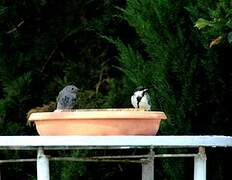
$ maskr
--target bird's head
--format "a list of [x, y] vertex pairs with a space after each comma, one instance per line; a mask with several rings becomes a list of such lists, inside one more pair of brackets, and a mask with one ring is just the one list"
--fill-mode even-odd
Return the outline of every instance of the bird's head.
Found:
[[136, 96], [138, 101], [142, 100], [141, 99], [148, 90], [148, 89], [142, 86], [138, 86], [134, 91], [134, 95]]
[[139, 86], [135, 88], [134, 92], [139, 91], [141, 91], [145, 89], [144, 86]]
[[63, 90], [67, 92], [76, 94], [79, 90], [80, 91], [81, 90], [74, 85], [67, 85]]
[[134, 90], [134, 94], [138, 95], [139, 96], [143, 96], [146, 91], [147, 93], [148, 89], [143, 86], [139, 86]]

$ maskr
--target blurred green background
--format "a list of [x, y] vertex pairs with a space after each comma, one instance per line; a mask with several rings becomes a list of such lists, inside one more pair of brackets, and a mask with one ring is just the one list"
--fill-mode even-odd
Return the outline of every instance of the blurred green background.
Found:
[[[232, 2], [228, 0], [126, 0], [57, 0], [0, 0], [0, 135], [37, 135], [35, 127], [27, 125], [27, 112], [31, 109], [56, 100], [59, 91], [67, 84], [74, 84], [83, 90], [79, 95], [76, 108], [126, 108], [131, 107], [130, 98], [134, 88], [139, 85], [143, 85], [149, 88], [149, 92], [152, 98], [152, 110], [164, 111], [169, 119], [162, 122], [158, 135], [232, 135], [232, 122], [231, 115], [232, 73], [230, 65], [232, 45]], [[90, 164], [63, 162], [51, 162], [51, 179], [71, 180], [75, 179], [86, 180], [99, 179], [103, 180], [126, 179], [141, 179], [140, 166], [129, 164]], [[155, 178], [162, 180], [179, 180], [192, 178], [192, 167], [193, 161], [188, 159], [167, 159], [155, 161]], [[223, 180], [230, 175], [230, 168], [227, 164], [232, 161], [232, 150], [224, 148], [207, 149], [208, 163], [207, 168], [208, 172], [207, 179], [214, 180]], [[29, 163], [22, 164], [8, 164], [1, 165], [2, 179], [14, 179], [31, 180], [36, 179], [36, 171], [35, 164]], [[0, 151], [0, 159], [27, 157], [35, 157], [37, 152], [11, 151]], [[114, 154], [114, 151], [72, 151], [66, 152], [60, 151], [54, 155], [71, 156], [106, 154]], [[186, 149], [157, 149], [156, 153], [167, 153], [186, 152]]]

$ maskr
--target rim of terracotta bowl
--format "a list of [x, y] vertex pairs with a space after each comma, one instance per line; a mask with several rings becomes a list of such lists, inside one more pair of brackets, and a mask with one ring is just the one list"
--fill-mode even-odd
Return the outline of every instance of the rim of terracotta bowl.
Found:
[[146, 111], [135, 109], [122, 108], [118, 109], [81, 109], [58, 112], [36, 112], [31, 114], [28, 120], [31, 121], [46, 120], [50, 120], [54, 119], [58, 120], [60, 119], [65, 120], [92, 119], [105, 119], [103, 120], [112, 119], [128, 119], [126, 120], [133, 119], [158, 119], [163, 120], [167, 119], [167, 118], [164, 112], [160, 111]]

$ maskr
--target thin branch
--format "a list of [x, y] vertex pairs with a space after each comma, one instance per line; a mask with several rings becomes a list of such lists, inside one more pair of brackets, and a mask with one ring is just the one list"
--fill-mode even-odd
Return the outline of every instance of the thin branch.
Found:
[[78, 32], [79, 28], [76, 29], [71, 31], [58, 42], [56, 46], [50, 53], [47, 57], [45, 62], [42, 67], [40, 71], [42, 73], [44, 70], [49, 61], [51, 60], [55, 53], [58, 49], [60, 44], [64, 42], [67, 38], [71, 36], [77, 32]]
[[44, 70], [46, 66], [57, 50], [58, 48], [58, 46], [56, 46], [51, 52], [45, 62], [43, 66], [40, 71], [42, 73]]
[[12, 29], [6, 32], [8, 34], [10, 34], [16, 31], [17, 31], [17, 29], [21, 26], [22, 26], [23, 23], [24, 25], [24, 20], [23, 20]]

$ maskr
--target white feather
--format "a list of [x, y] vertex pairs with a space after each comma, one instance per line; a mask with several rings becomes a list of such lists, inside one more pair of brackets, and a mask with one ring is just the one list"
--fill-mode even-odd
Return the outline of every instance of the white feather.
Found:
[[[131, 97], [131, 101], [132, 105], [136, 108], [144, 109], [145, 110], [150, 111], [151, 109], [150, 97], [148, 93], [145, 92], [144, 96], [142, 96], [142, 95], [144, 91], [144, 90], [140, 91], [136, 91]], [[137, 100], [138, 102], [137, 97], [142, 97], [139, 103], [138, 105]]]

